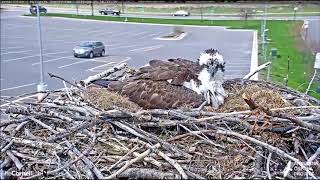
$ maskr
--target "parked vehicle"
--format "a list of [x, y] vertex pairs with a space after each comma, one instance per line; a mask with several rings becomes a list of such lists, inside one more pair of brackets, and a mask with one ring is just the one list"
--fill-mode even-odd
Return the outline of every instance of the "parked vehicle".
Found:
[[98, 41], [86, 41], [82, 42], [77, 46], [73, 49], [74, 57], [87, 57], [92, 58], [95, 56], [105, 56], [105, 47], [103, 43]]
[[111, 9], [109, 8], [105, 8], [107, 9], [99, 10], [100, 15], [101, 14], [108, 15], [109, 14], [116, 15], [120, 15], [121, 12], [118, 10]]
[[[31, 5], [29, 9], [30, 13], [33, 14], [37, 14], [37, 6], [33, 5]], [[47, 9], [41, 6], [39, 6], [39, 12], [42, 13], [47, 13]]]
[[179, 10], [177, 11], [172, 15], [175, 16], [189, 16], [190, 14], [191, 13], [183, 10]]

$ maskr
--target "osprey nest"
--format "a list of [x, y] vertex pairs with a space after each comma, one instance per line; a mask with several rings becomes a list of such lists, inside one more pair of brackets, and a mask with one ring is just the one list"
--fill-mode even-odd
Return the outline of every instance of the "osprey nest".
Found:
[[65, 84], [65, 89], [43, 92], [41, 97], [36, 93], [1, 99], [1, 167], [0, 174], [2, 179], [10, 178], [29, 179], [40, 178], [53, 179], [57, 178], [98, 179], [131, 178], [158, 179], [263, 178], [276, 178], [280, 179], [289, 178], [301, 178], [320, 179], [320, 103], [317, 99], [281, 86], [262, 81], [255, 81], [244, 79], [233, 79], [224, 81], [223, 86], [228, 96], [223, 105], [216, 109], [206, 106], [194, 109], [187, 106], [176, 109], [144, 109], [122, 96], [94, 83], [98, 81], [103, 82], [119, 80], [123, 80], [135, 71], [123, 63], [108, 70], [78, 82], [71, 82], [57, 75], [48, 74]]

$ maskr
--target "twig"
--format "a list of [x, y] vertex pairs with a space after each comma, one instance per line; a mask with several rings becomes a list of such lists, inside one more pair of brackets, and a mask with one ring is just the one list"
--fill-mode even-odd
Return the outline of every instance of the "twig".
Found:
[[251, 137], [237, 133], [232, 131], [226, 130], [217, 130], [216, 134], [217, 133], [219, 134], [230, 135], [235, 136], [245, 140], [248, 140], [256, 144], [264, 147], [273, 152], [277, 153], [277, 154], [287, 158], [293, 161], [303, 168], [311, 177], [316, 178], [312, 172], [310, 172], [310, 171], [300, 160], [296, 158], [291, 156], [280, 149], [276, 147], [270, 145], [266, 143], [260, 141]]
[[[68, 163], [67, 163], [59, 168], [51, 171], [49, 171], [45, 174], [50, 175], [55, 174], [67, 168], [73, 164], [80, 160], [87, 154], [91, 151], [92, 148], [88, 149], [90, 150], [83, 151], [85, 152], [83, 153], [74, 160]], [[24, 178], [21, 179], [33, 179], [41, 177], [43, 174], [44, 173], [40, 173], [38, 174]]]
[[167, 172], [163, 172], [159, 170], [147, 168], [129, 168], [127, 169], [118, 175], [118, 178], [122, 178], [137, 179], [181, 179], [181, 175], [180, 177], [178, 174]]
[[[116, 165], [117, 165], [123, 160], [135, 151], [136, 151], [139, 146], [137, 145], [130, 150], [123, 156], [115, 163], [106, 170], [110, 172]], [[105, 168], [102, 168], [104, 169], [101, 169], [102, 172]]]
[[62, 81], [64, 85], [66, 93], [70, 101], [73, 101], [73, 99], [70, 93], [65, 81]]
[[127, 162], [124, 166], [114, 173], [107, 177], [105, 178], [108, 179], [113, 179], [117, 177], [117, 175], [118, 175], [128, 168], [128, 167], [134, 163], [139, 161], [151, 153], [153, 149], [155, 149], [160, 147], [162, 146], [158, 143], [147, 150], [140, 154], [140, 156], [133, 159]]
[[102, 78], [105, 77], [109, 76], [111, 74], [124, 68], [128, 66], [127, 65], [126, 63], [124, 63], [117, 65], [112, 68], [95, 75], [91, 76], [90, 75], [87, 79], [80, 81], [80, 83], [84, 88], [87, 85], [91, 82]]
[[268, 179], [271, 179], [270, 168], [270, 163], [272, 155], [272, 152], [270, 152], [267, 159], [266, 169], [267, 171]]
[[[203, 140], [208, 141], [211, 145], [221, 148], [225, 148], [225, 147], [219, 144], [214, 143], [214, 142], [209, 139], [207, 139], [201, 136], [197, 133], [195, 133], [193, 134], [193, 131], [190, 130], [186, 127], [180, 124], [178, 125], [180, 126], [190, 133], [196, 136]], [[203, 133], [201, 131], [198, 132]]]
[[176, 161], [172, 159], [162, 152], [160, 151], [158, 151], [157, 154], [164, 159], [176, 169], [182, 177], [184, 179], [188, 179], [188, 177], [182, 168]]
[[47, 74], [52, 78], [52, 77], [55, 78], [59, 79], [66, 82], [67, 83], [82, 90], [84, 89], [82, 87], [75, 84], [57, 75], [50, 73]]
[[23, 165], [22, 164], [17, 157], [14, 156], [10, 150], [7, 150], [6, 152], [9, 157], [14, 163], [16, 167], [20, 170], [22, 169]]
[[265, 63], [259, 66], [255, 69], [249, 73], [245, 76], [244, 75], [243, 79], [249, 79], [254, 75], [261, 70], [266, 68], [267, 67], [272, 63], [270, 62], [266, 62], [268, 63]]
[[312, 163], [317, 157], [320, 153], [320, 146], [315, 153], [307, 160], [306, 165], [307, 166], [311, 166]]

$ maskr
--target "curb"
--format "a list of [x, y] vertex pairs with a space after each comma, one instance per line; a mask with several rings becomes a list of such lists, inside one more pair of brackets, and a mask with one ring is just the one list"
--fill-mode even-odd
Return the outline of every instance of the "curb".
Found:
[[[251, 59], [251, 63], [250, 72], [254, 71], [258, 66], [258, 38], [258, 34], [257, 30], [254, 30], [253, 35], [252, 48]], [[258, 74], [260, 73], [257, 73], [250, 78], [252, 80], [258, 80], [259, 78]]]
[[153, 39], [160, 40], [166, 40], [171, 41], [180, 40], [184, 38], [188, 33], [181, 33], [179, 37], [175, 38], [163, 38], [161, 37], [155, 38]]

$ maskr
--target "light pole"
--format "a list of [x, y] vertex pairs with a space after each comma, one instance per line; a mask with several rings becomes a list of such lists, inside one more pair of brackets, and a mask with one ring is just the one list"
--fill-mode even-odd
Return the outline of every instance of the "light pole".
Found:
[[261, 28], [262, 44], [262, 51], [263, 59], [263, 63], [266, 63], [266, 58], [267, 60], [266, 53], [266, 43], [267, 45], [266, 39], [267, 41], [266, 37], [267, 39], [266, 33], [268, 30], [266, 28], [266, 16], [267, 6], [265, 3], [264, 14], [262, 21]]
[[275, 48], [271, 48], [270, 53], [270, 58], [269, 56], [271, 64], [268, 66], [267, 73], [267, 81], [272, 81], [269, 79], [272, 79], [270, 76], [272, 69], [272, 65], [273, 61], [277, 58], [277, 49]]
[[294, 22], [296, 18], [296, 12], [297, 12], [299, 8], [297, 7], [295, 7], [294, 10]]
[[[40, 16], [39, 5], [40, 7], [40, 1], [38, 0], [37, 7], [37, 13], [38, 29], [39, 40], [40, 56], [40, 82], [37, 86], [37, 92], [41, 92], [45, 91], [47, 86], [44, 82], [43, 60], [42, 43], [41, 27]], [[38, 93], [38, 100], [43, 99], [41, 98], [45, 95], [42, 93]]]
[[213, 24], [213, 20], [214, 10], [212, 6], [211, 11], [211, 16], [212, 14], [211, 19], [211, 24]]

